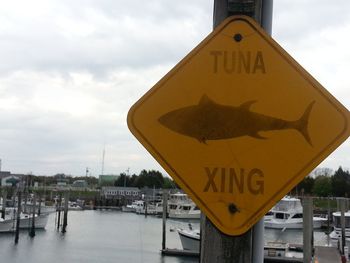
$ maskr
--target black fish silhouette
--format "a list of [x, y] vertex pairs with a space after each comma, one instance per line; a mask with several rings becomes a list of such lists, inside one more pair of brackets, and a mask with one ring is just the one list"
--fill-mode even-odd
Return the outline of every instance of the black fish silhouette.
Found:
[[308, 133], [308, 123], [310, 113], [315, 101], [312, 101], [307, 107], [303, 115], [297, 120], [293, 121], [289, 121], [264, 115], [250, 111], [251, 105], [257, 101], [248, 101], [237, 107], [217, 104], [204, 94], [197, 105], [189, 106], [172, 111], [165, 114], [159, 118], [159, 122], [166, 127], [175, 132], [197, 139], [199, 142], [204, 143], [208, 140], [217, 140], [234, 138], [247, 135], [259, 139], [267, 139], [258, 134], [261, 131], [282, 130], [289, 129], [295, 129], [303, 136], [308, 143], [312, 146], [312, 142]]

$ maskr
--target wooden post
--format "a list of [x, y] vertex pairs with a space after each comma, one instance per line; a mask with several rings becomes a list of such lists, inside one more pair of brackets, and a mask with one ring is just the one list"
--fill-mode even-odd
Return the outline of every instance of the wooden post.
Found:
[[32, 203], [33, 201], [32, 208], [32, 224], [29, 232], [29, 236], [33, 238], [35, 235], [35, 219], [36, 203], [36, 195], [37, 194], [33, 193], [33, 199]]
[[147, 217], [148, 209], [148, 200], [146, 196], [144, 204], [145, 206], [145, 217]]
[[[252, 253], [252, 229], [249, 230], [244, 234], [240, 236], [229, 236], [222, 233], [202, 214], [201, 231], [200, 262], [203, 263], [210, 263], [214, 262], [219, 263], [248, 263], [252, 262], [253, 258]], [[262, 0], [214, 0], [213, 25], [214, 30], [223, 20], [232, 15], [246, 15], [251, 17], [257, 21], [261, 26], [263, 5]], [[239, 213], [237, 208], [234, 203], [227, 204], [227, 208], [230, 213]], [[271, 12], [265, 11], [265, 19], [272, 19], [272, 5], [272, 1], [268, 1], [271, 7]], [[263, 258], [258, 259], [254, 257], [254, 262], [263, 262]], [[258, 246], [263, 249], [263, 244]], [[261, 236], [261, 232], [256, 234]], [[268, 17], [268, 13], [271, 17], [271, 18]]]
[[167, 211], [167, 207], [168, 191], [164, 189], [163, 192], [163, 206], [162, 225], [162, 250], [165, 250], [166, 248], [166, 223]]
[[304, 197], [303, 200], [303, 254], [304, 254], [303, 258], [303, 262], [306, 263], [310, 263], [312, 258], [313, 242], [313, 207], [312, 198], [308, 197]]
[[69, 197], [69, 193], [67, 190], [65, 193], [64, 213], [63, 220], [62, 233], [65, 233], [66, 231], [67, 224], [68, 212], [68, 205]]
[[57, 223], [57, 229], [58, 231], [60, 226], [61, 220], [61, 209], [62, 197], [62, 193], [60, 193], [58, 204], [57, 209], [58, 216]]
[[330, 232], [331, 234], [330, 227], [331, 214], [330, 211], [330, 197], [328, 197], [327, 200], [327, 245], [330, 246]]
[[26, 184], [24, 191], [24, 203], [23, 212], [27, 214], [28, 213], [27, 208], [28, 191], [28, 187]]
[[41, 212], [41, 202], [42, 202], [41, 198], [41, 194], [38, 195], [39, 200], [38, 207], [38, 211], [37, 215], [40, 216]]
[[245, 263], [252, 262], [251, 248], [252, 246], [252, 231], [250, 230], [246, 233], [240, 236], [229, 236], [222, 233], [210, 222], [210, 220], [204, 218], [205, 216], [203, 213], [201, 223], [205, 225], [201, 227], [201, 236], [200, 259], [200, 263], [214, 263], [212, 262], [221, 263], [235, 263], [233, 262]]
[[7, 192], [5, 188], [2, 188], [2, 201], [3, 199], [2, 205], [1, 218], [4, 219], [5, 219], [6, 209], [6, 208]]
[[20, 222], [21, 206], [21, 192], [19, 189], [18, 194], [18, 199], [17, 214], [16, 219], [15, 236], [15, 244], [17, 244], [19, 239], [19, 234]]

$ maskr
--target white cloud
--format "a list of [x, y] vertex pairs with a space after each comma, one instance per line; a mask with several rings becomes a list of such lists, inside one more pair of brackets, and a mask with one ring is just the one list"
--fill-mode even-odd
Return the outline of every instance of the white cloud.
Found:
[[[142, 169], [162, 169], [128, 131], [126, 123], [126, 116], [130, 106], [150, 88], [212, 30], [212, 1], [195, 0], [191, 1], [152, 0], [148, 1], [80, 0], [75, 1], [65, 0], [0, 1], [0, 56], [2, 60], [0, 64], [0, 156], [4, 169], [24, 173], [28, 172], [53, 174], [59, 172], [83, 175], [87, 166], [95, 176], [101, 171], [102, 149], [106, 144], [105, 172], [118, 174], [130, 167], [132, 172], [138, 173]], [[340, 0], [335, 4], [325, 1], [282, 0], [274, 3], [274, 38], [325, 86], [349, 108], [350, 104], [347, 75], [350, 54], [348, 50], [350, 25], [349, 0]], [[349, 162], [346, 153], [350, 147], [348, 141], [323, 163], [333, 167]]]

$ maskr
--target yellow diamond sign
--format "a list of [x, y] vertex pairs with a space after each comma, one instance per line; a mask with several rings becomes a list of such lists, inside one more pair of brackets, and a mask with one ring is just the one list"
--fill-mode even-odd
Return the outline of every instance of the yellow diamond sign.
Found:
[[130, 110], [128, 116], [128, 125], [134, 135], [173, 178], [191, 197], [211, 221], [224, 233], [232, 235], [242, 234], [250, 228], [279, 200], [286, 194], [349, 136], [349, 112], [250, 18], [239, 16], [227, 19], [195, 48], [135, 104]]

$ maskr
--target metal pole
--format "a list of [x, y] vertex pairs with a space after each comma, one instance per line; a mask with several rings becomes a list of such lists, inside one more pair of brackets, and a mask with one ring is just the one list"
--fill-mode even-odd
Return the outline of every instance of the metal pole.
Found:
[[271, 36], [272, 34], [272, 25], [273, 7], [273, 0], [263, 0], [262, 3], [262, 12], [261, 21], [261, 25], [267, 33], [267, 34]]
[[[253, 258], [252, 262], [255, 263], [263, 263], [264, 259], [264, 218], [262, 218], [254, 225], [253, 230]], [[260, 24], [269, 35], [271, 36], [272, 32], [272, 20], [273, 4], [273, 0], [265, 0], [261, 1], [261, 9]]]
[[303, 262], [306, 263], [310, 263], [312, 258], [312, 253], [313, 243], [312, 245], [313, 239], [313, 210], [312, 199], [309, 197], [305, 197], [303, 200], [303, 255]]
[[253, 234], [252, 240], [253, 238], [252, 261], [254, 263], [263, 263], [264, 261], [264, 219], [262, 218], [254, 225], [252, 234]]

